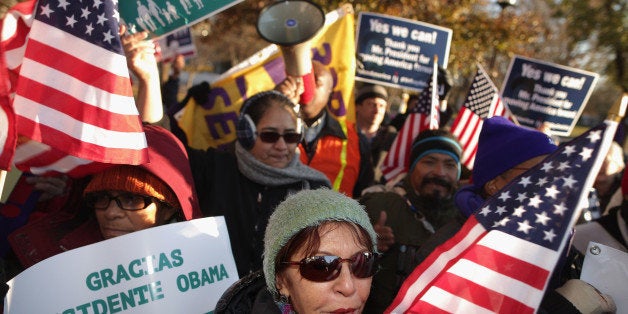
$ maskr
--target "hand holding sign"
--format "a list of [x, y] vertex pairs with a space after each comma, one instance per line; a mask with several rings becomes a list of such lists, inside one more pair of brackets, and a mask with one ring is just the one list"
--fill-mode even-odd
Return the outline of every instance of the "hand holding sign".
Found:
[[544, 122], [549, 128], [552, 135], [569, 136], [585, 106], [598, 78], [597, 74], [524, 57], [516, 56], [511, 63], [502, 87], [502, 99], [520, 124], [532, 128], [539, 128]]

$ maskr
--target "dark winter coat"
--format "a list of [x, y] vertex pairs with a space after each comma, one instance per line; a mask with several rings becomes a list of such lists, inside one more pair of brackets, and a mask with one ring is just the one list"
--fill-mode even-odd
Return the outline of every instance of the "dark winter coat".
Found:
[[[308, 186], [304, 182], [273, 187], [261, 185], [247, 178], [239, 171], [235, 155], [209, 148], [207, 151], [188, 149], [189, 158], [201, 209], [204, 216], [224, 216], [229, 234], [233, 254], [240, 278], [262, 267], [263, 238], [268, 219], [276, 206], [285, 199], [287, 195], [301, 190]], [[308, 183], [311, 190], [328, 185], [324, 182], [312, 182]]]

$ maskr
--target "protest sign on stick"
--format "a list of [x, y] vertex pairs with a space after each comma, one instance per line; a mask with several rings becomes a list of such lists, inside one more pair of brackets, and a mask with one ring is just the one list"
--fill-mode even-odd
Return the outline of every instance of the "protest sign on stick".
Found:
[[380, 14], [361, 12], [358, 18], [358, 28], [356, 38], [356, 53], [357, 57], [356, 80], [418, 91], [428, 87], [433, 69], [433, 56], [437, 56], [439, 64], [443, 69], [447, 66], [452, 34], [452, 30], [427, 23]]
[[515, 117], [519, 124], [533, 128], [539, 128], [544, 124], [549, 128], [552, 135], [565, 136], [570, 135], [586, 104], [588, 99], [594, 88], [598, 78], [597, 74], [577, 69], [519, 56], [515, 56], [511, 62], [503, 85], [501, 98]]

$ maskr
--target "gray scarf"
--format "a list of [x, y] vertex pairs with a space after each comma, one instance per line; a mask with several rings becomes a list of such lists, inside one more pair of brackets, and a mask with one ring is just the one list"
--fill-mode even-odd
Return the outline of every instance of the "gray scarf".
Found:
[[329, 186], [331, 186], [330, 182], [326, 176], [321, 172], [303, 164], [300, 160], [298, 151], [290, 162], [286, 168], [277, 168], [266, 165], [258, 160], [237, 142], [235, 151], [239, 170], [244, 176], [257, 183], [269, 186], [277, 186], [290, 184], [299, 182], [303, 182], [305, 190], [310, 188], [308, 180], [324, 182]]

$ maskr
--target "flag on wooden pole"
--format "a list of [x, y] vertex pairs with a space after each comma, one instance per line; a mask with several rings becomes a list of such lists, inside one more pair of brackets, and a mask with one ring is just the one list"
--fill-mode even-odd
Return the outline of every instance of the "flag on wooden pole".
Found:
[[77, 175], [82, 174], [99, 163], [114, 164], [141, 164], [147, 161], [147, 146], [138, 112], [135, 105], [126, 60], [118, 32], [120, 18], [113, 0], [88, 2], [72, 1], [33, 0], [20, 3], [11, 9], [3, 20], [3, 30], [0, 44], [8, 67], [2, 71], [2, 79], [9, 77], [13, 94], [12, 107], [15, 113], [15, 126], [18, 134], [24, 139], [18, 142], [14, 162], [21, 170], [39, 174], [56, 171]]

